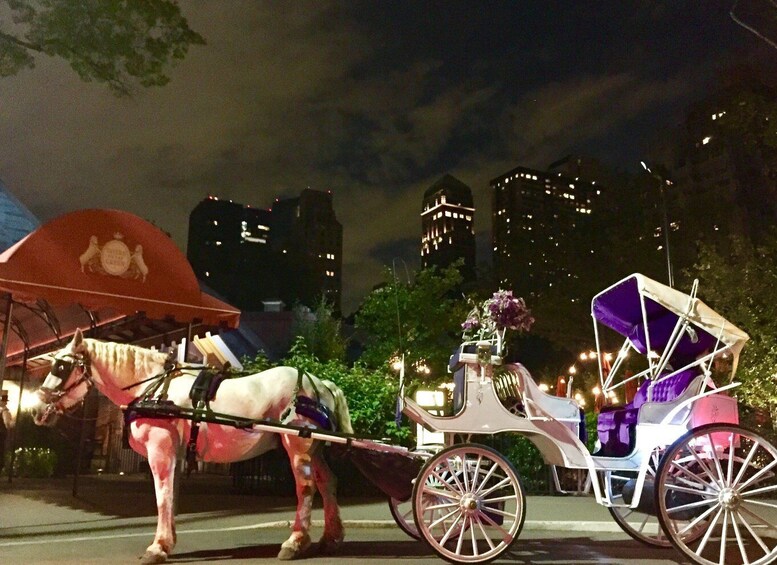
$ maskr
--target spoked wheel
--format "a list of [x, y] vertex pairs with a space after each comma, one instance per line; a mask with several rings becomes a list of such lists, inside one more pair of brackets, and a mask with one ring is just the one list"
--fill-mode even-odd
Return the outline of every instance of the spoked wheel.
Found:
[[656, 504], [661, 525], [674, 546], [695, 563], [725, 565], [739, 564], [764, 565], [777, 561], [777, 449], [759, 435], [735, 425], [713, 424], [690, 430], [668, 449], [659, 466], [656, 488]]
[[476, 444], [464, 444], [451, 447], [430, 458], [421, 470], [414, 486], [412, 499], [416, 527], [420, 535], [441, 558], [456, 563], [485, 563], [495, 559], [508, 550], [521, 531], [525, 516], [525, 495], [517, 472], [511, 463], [492, 448]]
[[605, 476], [605, 487], [608, 491], [613, 506], [607, 508], [613, 518], [623, 531], [636, 540], [652, 547], [671, 548], [672, 544], [660, 526], [654, 504], [652, 487], [655, 483], [656, 473], [659, 463], [661, 451], [657, 448], [650, 454], [646, 473], [645, 482], [639, 505], [635, 508], [629, 508], [637, 479], [638, 472], [632, 471], [606, 471]]
[[[413, 512], [412, 496], [406, 500], [401, 500], [391, 497], [388, 501], [390, 512], [395, 522], [404, 533], [417, 540], [421, 540], [422, 538], [417, 529], [414, 521]], [[434, 453], [439, 452], [442, 446], [433, 446], [429, 448], [425, 447], [418, 450], [413, 450], [414, 455], [418, 456], [425, 461]]]
[[415, 525], [413, 517], [412, 498], [405, 501], [390, 497], [388, 501], [390, 512], [394, 520], [401, 530], [409, 536], [417, 540], [422, 539]]

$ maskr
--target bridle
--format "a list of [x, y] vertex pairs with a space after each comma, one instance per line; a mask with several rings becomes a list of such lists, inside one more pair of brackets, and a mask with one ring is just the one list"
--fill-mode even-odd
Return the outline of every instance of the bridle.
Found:
[[[69, 393], [84, 383], [87, 383], [87, 392], [94, 384], [89, 357], [81, 353], [68, 353], [58, 357], [54, 357], [49, 375], [37, 392], [38, 396], [46, 406], [42, 416], [44, 420], [52, 413], [63, 413], [66, 409], [61, 406], [62, 401], [67, 398]], [[71, 375], [80, 369], [80, 374], [74, 379], [70, 379]], [[68, 385], [69, 380], [75, 381]], [[64, 382], [65, 387], [60, 390]]]

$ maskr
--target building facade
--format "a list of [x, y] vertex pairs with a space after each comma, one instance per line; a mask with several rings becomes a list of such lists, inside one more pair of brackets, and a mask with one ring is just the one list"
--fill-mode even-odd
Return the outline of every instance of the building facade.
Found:
[[289, 305], [297, 300], [311, 307], [322, 295], [339, 312], [342, 294], [342, 261], [343, 231], [334, 211], [332, 191], [319, 191], [306, 189], [296, 198], [276, 200], [272, 208], [272, 226], [271, 247], [283, 268], [278, 273], [281, 285], [279, 297]]
[[297, 198], [276, 200], [271, 210], [259, 209], [210, 196], [199, 203], [190, 214], [187, 255], [198, 278], [233, 304], [246, 311], [261, 311], [265, 300], [282, 300], [288, 307], [298, 302], [311, 307], [322, 295], [339, 311], [342, 288], [342, 228], [334, 213], [331, 193], [307, 189]]
[[695, 242], [720, 243], [731, 233], [742, 234], [754, 242], [760, 241], [777, 222], [777, 149], [765, 139], [774, 133], [769, 120], [776, 91], [760, 82], [755, 76], [746, 73], [732, 77], [719, 90], [690, 108], [680, 134], [673, 139], [674, 153], [670, 163], [670, 172], [674, 185], [670, 205], [679, 227], [678, 239], [689, 243], [683, 258], [687, 264], [695, 258]]
[[602, 189], [596, 182], [523, 167], [517, 167], [491, 180], [493, 258], [495, 277], [501, 286], [512, 289], [521, 295], [540, 294], [561, 280], [577, 276], [571, 267], [579, 254], [589, 253], [583, 233], [588, 226]]
[[474, 226], [475, 209], [471, 190], [467, 185], [450, 175], [445, 175], [425, 191], [423, 199], [421, 217], [422, 227], [421, 250], [422, 267], [436, 266], [443, 269], [459, 259], [463, 260], [462, 274], [465, 280], [475, 280], [476, 248]]

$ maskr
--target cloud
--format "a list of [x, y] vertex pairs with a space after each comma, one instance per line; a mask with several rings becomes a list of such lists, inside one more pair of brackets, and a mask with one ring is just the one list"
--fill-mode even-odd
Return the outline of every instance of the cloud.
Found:
[[[296, 196], [303, 188], [332, 189], [337, 214], [344, 227], [344, 276], [346, 312], [380, 279], [384, 263], [393, 252], [408, 254], [403, 260], [416, 265], [419, 257], [410, 242], [419, 237], [422, 192], [448, 171], [473, 188], [477, 209], [476, 230], [490, 231], [490, 179], [518, 165], [544, 167], [570, 150], [622, 137], [632, 124], [673, 99], [688, 95], [689, 84], [678, 65], [677, 74], [661, 80], [642, 76], [635, 70], [560, 70], [552, 83], [540, 83], [527, 62], [519, 67], [528, 79], [519, 84], [512, 65], [520, 59], [495, 43], [487, 54], [482, 43], [451, 43], [452, 52], [467, 54], [466, 71], [450, 72], [459, 63], [440, 44], [445, 32], [437, 29], [434, 44], [402, 35], [402, 58], [391, 58], [392, 29], [376, 28], [355, 9], [338, 2], [264, 2], [246, 1], [185, 3], [182, 7], [192, 28], [205, 35], [208, 46], [195, 48], [171, 73], [172, 82], [163, 88], [139, 91], [132, 99], [116, 99], [102, 85], [82, 83], [62, 61], [40, 58], [36, 69], [0, 81], [4, 115], [0, 125], [0, 178], [43, 221], [63, 212], [86, 207], [122, 208], [158, 223], [185, 250], [188, 214], [208, 192], [258, 207], [269, 207], [276, 197]], [[560, 36], [542, 44], [543, 64], [547, 68], [566, 60]]]
[[[534, 161], [541, 156], [547, 160], [541, 166], [562, 155], [563, 148], [594, 143], [606, 136], [624, 132], [633, 121], [669, 102], [688, 95], [689, 84], [680, 77], [658, 82], [636, 76], [630, 73], [621, 73], [614, 75], [576, 77], [566, 81], [552, 83], [529, 92], [506, 113], [505, 120], [509, 128], [505, 133], [508, 146], [527, 155], [535, 155]], [[548, 149], [555, 154], [549, 156]]]

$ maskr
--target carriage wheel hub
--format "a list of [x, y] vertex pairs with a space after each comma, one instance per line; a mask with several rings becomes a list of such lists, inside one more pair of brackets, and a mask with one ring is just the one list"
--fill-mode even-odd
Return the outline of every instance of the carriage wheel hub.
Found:
[[722, 489], [719, 495], [719, 501], [722, 506], [727, 509], [734, 509], [738, 507], [741, 501], [741, 495], [735, 490], [729, 487]]
[[477, 512], [479, 508], [480, 504], [478, 500], [475, 496], [469, 494], [464, 496], [461, 500], [460, 505], [462, 509], [465, 513], [471, 514]]

